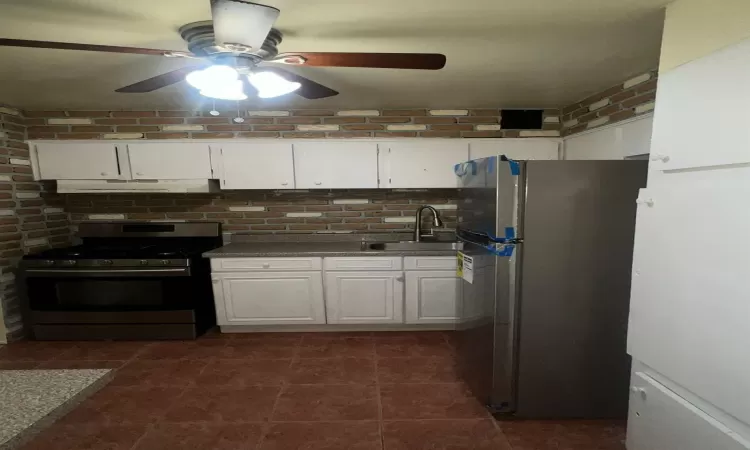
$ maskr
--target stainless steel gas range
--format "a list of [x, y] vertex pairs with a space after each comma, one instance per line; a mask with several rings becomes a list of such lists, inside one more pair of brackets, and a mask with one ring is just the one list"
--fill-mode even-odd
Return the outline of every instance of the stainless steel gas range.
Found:
[[220, 223], [166, 223], [118, 222], [114, 223], [83, 223], [78, 227], [82, 244], [25, 256], [21, 264], [21, 282], [24, 289], [24, 306], [25, 318], [33, 337], [38, 340], [116, 339], [188, 339], [197, 337], [216, 323], [208, 261], [200, 256], [204, 252], [222, 245]]

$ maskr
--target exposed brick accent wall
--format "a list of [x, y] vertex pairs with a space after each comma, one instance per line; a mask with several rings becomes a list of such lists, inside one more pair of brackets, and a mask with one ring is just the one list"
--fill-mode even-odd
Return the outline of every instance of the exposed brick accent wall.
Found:
[[[560, 136], [560, 110], [545, 109], [542, 130], [503, 130], [500, 124], [500, 109], [457, 109], [445, 110], [412, 109], [408, 110], [312, 110], [221, 111], [219, 116], [213, 116], [207, 111], [25, 111], [28, 139], [169, 139], [296, 138], [442, 137], [449, 138], [553, 137]], [[214, 195], [112, 194], [66, 195], [66, 209], [74, 223], [89, 220], [221, 220], [228, 231], [262, 233], [359, 232], [405, 231], [413, 228], [413, 213], [419, 204], [434, 204], [441, 208], [448, 227], [455, 227], [455, 189], [420, 191], [388, 191], [384, 190], [320, 191], [279, 193], [271, 191], [224, 192]], [[238, 114], [245, 122], [233, 123]]]
[[[556, 109], [544, 110], [544, 130], [520, 130], [500, 129], [500, 109], [475, 109], [443, 110], [412, 109], [408, 110], [338, 110], [220, 111], [220, 116], [211, 116], [208, 111], [29, 111], [25, 113], [29, 139], [159, 139], [290, 138], [357, 138], [380, 137], [436, 137], [451, 138], [554, 137], [560, 135], [560, 111]], [[239, 114], [245, 120], [241, 123], [232, 122]]]
[[68, 245], [70, 238], [70, 227], [69, 216], [64, 210], [64, 198], [50, 191], [46, 185], [32, 180], [28, 146], [24, 141], [26, 136], [25, 120], [20, 111], [4, 106], [0, 106], [0, 292], [5, 325], [10, 336], [17, 336], [22, 330], [19, 303], [15, 285], [15, 275], [20, 258], [24, 254], [59, 245]]
[[588, 97], [580, 101], [562, 108], [562, 134], [566, 136], [620, 121], [651, 112], [654, 108], [655, 103], [658, 73], [654, 70], [629, 79], [622, 83]]
[[160, 220], [221, 221], [226, 231], [235, 232], [271, 233], [388, 232], [410, 231], [414, 228], [414, 215], [418, 205], [429, 204], [440, 210], [446, 228], [456, 228], [456, 189], [432, 189], [407, 191], [389, 190], [375, 190], [291, 191], [287, 192], [259, 191], [239, 191], [216, 194], [114, 194], [68, 195], [66, 208], [74, 223], [92, 220]]

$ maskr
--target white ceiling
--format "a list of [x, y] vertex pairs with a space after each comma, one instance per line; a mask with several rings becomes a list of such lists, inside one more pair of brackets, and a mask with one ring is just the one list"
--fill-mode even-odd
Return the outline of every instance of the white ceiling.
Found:
[[[254, 98], [242, 103], [244, 108], [394, 108], [540, 107], [565, 105], [658, 65], [664, 0], [259, 0], [282, 10], [276, 25], [285, 35], [280, 51], [435, 52], [447, 55], [447, 66], [439, 71], [345, 68], [294, 68], [297, 72], [341, 92], [330, 99], [306, 100], [294, 95], [263, 101]], [[28, 109], [61, 108], [78, 109], [198, 108], [205, 100], [185, 83], [145, 94], [117, 94], [113, 90], [189, 63], [183, 59], [59, 50], [0, 48], [0, 102]], [[146, 47], [179, 50], [187, 49], [176, 30], [185, 23], [210, 19], [210, 0], [0, 0], [0, 37]]]

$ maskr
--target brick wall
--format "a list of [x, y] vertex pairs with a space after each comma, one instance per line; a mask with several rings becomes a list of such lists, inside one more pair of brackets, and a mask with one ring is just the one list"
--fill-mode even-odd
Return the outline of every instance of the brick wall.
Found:
[[25, 120], [20, 111], [4, 106], [0, 106], [0, 294], [5, 326], [11, 338], [21, 333], [20, 307], [15, 286], [15, 274], [21, 255], [60, 245], [68, 245], [70, 237], [70, 227], [69, 216], [64, 210], [64, 198], [50, 191], [46, 185], [33, 180], [30, 167], [28, 145], [24, 142], [26, 130]]
[[[25, 111], [28, 139], [168, 139], [281, 138], [332, 138], [411, 137], [478, 138], [560, 136], [559, 109], [544, 110], [544, 130], [520, 130], [500, 129], [500, 109], [439, 110], [411, 109], [407, 110], [346, 110], [220, 111], [220, 116], [213, 116], [205, 111]], [[232, 122], [239, 115], [245, 120], [241, 123]]]
[[565, 136], [617, 122], [650, 112], [654, 109], [658, 74], [654, 70], [629, 79], [622, 83], [588, 97], [580, 101], [562, 108], [562, 135]]
[[[560, 112], [556, 109], [545, 110], [543, 130], [501, 130], [500, 109], [429, 110], [412, 109], [408, 110], [308, 110], [240, 111], [243, 123], [233, 123], [238, 111], [221, 111], [218, 117], [205, 111], [25, 111], [28, 139], [223, 139], [257, 137], [265, 138], [336, 138], [401, 137], [487, 138], [506, 137], [554, 137], [560, 135]], [[413, 211], [421, 204], [433, 204], [442, 210], [447, 226], [455, 227], [455, 189], [420, 191], [396, 191], [374, 190], [290, 192], [266, 191], [226, 192], [215, 195], [164, 195], [160, 194], [66, 195], [66, 210], [74, 223], [91, 220], [220, 220], [226, 230], [237, 232], [282, 233], [403, 231], [413, 229]]]
[[414, 226], [414, 213], [419, 205], [430, 204], [439, 209], [447, 227], [456, 228], [456, 189], [432, 189], [423, 191], [373, 190], [291, 191], [282, 193], [271, 191], [240, 191], [217, 194], [189, 194], [179, 195], [159, 194], [67, 195], [67, 208], [74, 223], [90, 220], [183, 220], [197, 221], [209, 220], [222, 222], [225, 230], [232, 232], [277, 233], [354, 232], [395, 232], [412, 230]]

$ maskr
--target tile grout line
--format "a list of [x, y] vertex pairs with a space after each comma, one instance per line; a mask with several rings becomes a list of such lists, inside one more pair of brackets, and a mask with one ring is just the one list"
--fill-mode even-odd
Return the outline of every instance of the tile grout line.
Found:
[[[271, 427], [274, 422], [273, 417], [281, 397], [285, 390], [290, 384], [289, 380], [285, 380], [281, 385], [273, 405], [270, 411], [268, 419], [263, 425], [260, 437], [256, 445], [255, 450], [261, 450], [262, 446], [267, 435], [270, 431]], [[293, 366], [295, 361], [299, 359], [299, 353], [300, 353], [303, 340], [303, 336], [300, 336], [296, 346], [295, 351], [290, 360], [288, 368], [291, 376], [291, 369]]]
[[378, 362], [379, 360], [377, 352], [377, 343], [373, 341], [372, 345], [375, 383], [378, 413], [378, 422], [381, 450], [385, 450], [385, 444], [383, 412], [381, 391], [380, 386], [379, 367]]

